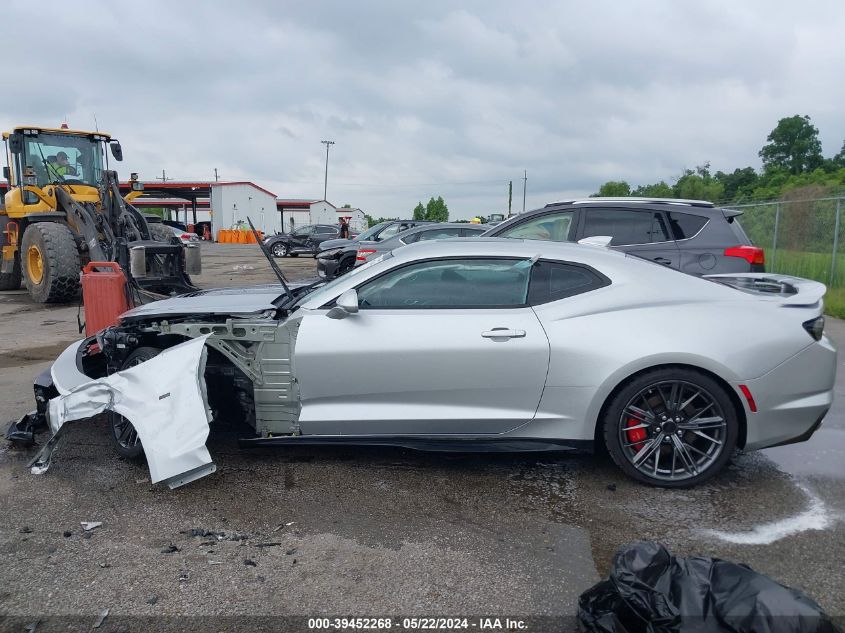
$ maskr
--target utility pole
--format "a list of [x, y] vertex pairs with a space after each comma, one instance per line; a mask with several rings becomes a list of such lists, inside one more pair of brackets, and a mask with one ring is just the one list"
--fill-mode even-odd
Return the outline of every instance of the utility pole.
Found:
[[525, 212], [526, 202], [527, 177], [527, 170], [524, 171], [524, 175], [523, 182], [524, 180], [523, 189], [523, 205], [522, 210], [523, 214]]
[[509, 181], [508, 194], [508, 216], [509, 218], [512, 214], [512, 193], [513, 185], [512, 181]]
[[164, 168], [162, 171], [162, 176], [160, 177], [156, 177], [156, 179], [162, 180], [163, 183], [167, 181], [168, 180], [173, 180], [171, 179], [166, 177], [166, 174]]
[[214, 176], [215, 182], [217, 182], [219, 181], [218, 170], [215, 166], [214, 171]]
[[321, 143], [326, 145], [326, 158], [325, 169], [324, 192], [324, 196], [323, 200], [327, 200], [327, 176], [328, 172], [329, 150], [331, 145], [335, 144], [335, 142], [330, 140], [322, 140]]

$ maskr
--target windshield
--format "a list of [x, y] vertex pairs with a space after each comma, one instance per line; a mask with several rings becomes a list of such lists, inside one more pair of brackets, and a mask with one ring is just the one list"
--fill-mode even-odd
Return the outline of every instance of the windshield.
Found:
[[324, 299], [332, 295], [334, 288], [353, 277], [358, 275], [377, 264], [393, 256], [392, 252], [388, 252], [378, 257], [373, 259], [341, 276], [334, 279], [318, 289], [301, 297], [293, 304], [292, 308], [296, 309], [306, 302], [315, 299], [319, 300], [318, 305], [323, 303]]
[[67, 182], [73, 184], [82, 184], [98, 186], [102, 176], [103, 162], [102, 143], [85, 136], [80, 136], [46, 133], [40, 133], [35, 136], [25, 136], [24, 159], [26, 165], [34, 170], [38, 187], [42, 187], [48, 184]]

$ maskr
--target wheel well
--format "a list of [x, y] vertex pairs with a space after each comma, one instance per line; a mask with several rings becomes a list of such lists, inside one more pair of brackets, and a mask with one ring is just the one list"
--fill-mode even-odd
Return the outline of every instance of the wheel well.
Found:
[[674, 367], [694, 370], [702, 373], [713, 379], [724, 388], [736, 410], [738, 414], [739, 425], [737, 441], [737, 448], [744, 448], [746, 440], [746, 426], [747, 422], [745, 409], [735, 389], [719, 375], [700, 367], [681, 363], [672, 363], [651, 366], [635, 372], [619, 382], [608, 395], [604, 401], [598, 415], [595, 426], [594, 443], [597, 452], [606, 452], [603, 435], [603, 423], [607, 408], [617, 393], [628, 383], [644, 373], [658, 369], [672, 368]]

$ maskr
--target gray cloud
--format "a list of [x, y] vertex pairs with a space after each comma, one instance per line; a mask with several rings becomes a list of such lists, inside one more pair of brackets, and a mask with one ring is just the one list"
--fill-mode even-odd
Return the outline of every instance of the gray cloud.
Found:
[[591, 193], [605, 180], [616, 177], [634, 183], [669, 180], [683, 169], [709, 160], [716, 170], [758, 164], [757, 152], [779, 117], [808, 113], [820, 129], [826, 155], [837, 152], [845, 136], [842, 33], [845, 28], [845, 8], [836, 0], [795, 3], [747, 2], [679, 3], [668, 1], [568, 3], [546, 2], [325, 2], [321, 3], [203, 2], [96, 3], [80, 1], [52, 8], [49, 21], [36, 4], [14, 1], [4, 5], [4, 24], [38, 25], [36, 39], [26, 27], [4, 29], [8, 75], [0, 108], [0, 124], [5, 129], [20, 123], [58, 124], [65, 115], [73, 127], [92, 127], [94, 118], [123, 141], [126, 158], [123, 169], [151, 178], [165, 168], [171, 177], [210, 179], [216, 166], [224, 178], [252, 179], [284, 197], [321, 196], [325, 138], [333, 138], [328, 195], [336, 204], [351, 203], [377, 215], [408, 214], [418, 200], [443, 194], [456, 217], [504, 210], [509, 179], [514, 181], [514, 206], [520, 209], [522, 169], [529, 170], [528, 207], [558, 198]]

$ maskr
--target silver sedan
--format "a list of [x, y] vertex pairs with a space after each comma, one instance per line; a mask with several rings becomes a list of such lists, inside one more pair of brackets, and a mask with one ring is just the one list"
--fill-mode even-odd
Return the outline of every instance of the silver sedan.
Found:
[[[56, 396], [48, 407], [65, 417], [48, 420], [54, 433], [67, 420], [122, 402], [115, 428], [126, 437], [127, 420], [155, 469], [153, 480], [178, 485], [214, 470], [204, 445], [208, 424], [204, 411], [192, 414], [185, 403], [217, 398], [237, 404], [256, 434], [242, 445], [332, 443], [401, 445], [432, 450], [591, 450], [603, 445], [623, 472], [644, 483], [669, 487], [691, 486], [715, 476], [738, 449], [751, 450], [805, 440], [816, 430], [831, 405], [837, 352], [823, 332], [822, 299], [826, 287], [813, 281], [762, 273], [698, 278], [595, 245], [487, 238], [419, 242], [389, 253], [325, 285], [288, 300], [271, 289], [244, 294], [206, 292], [150, 304], [124, 314], [120, 325], [100, 334], [95, 346], [85, 342], [70, 347], [52, 369]], [[102, 379], [97, 368], [121, 368], [130, 368]], [[107, 362], [85, 362], [86, 355], [106, 354]]]

